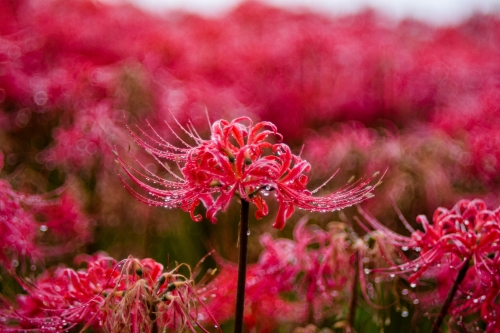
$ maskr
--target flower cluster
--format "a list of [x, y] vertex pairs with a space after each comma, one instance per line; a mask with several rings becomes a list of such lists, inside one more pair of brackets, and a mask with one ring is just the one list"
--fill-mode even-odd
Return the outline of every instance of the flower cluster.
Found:
[[[38, 330], [56, 332], [64, 332], [77, 325], [92, 326], [97, 332], [129, 332], [133, 333], [146, 332], [161, 332], [165, 329], [174, 329], [178, 331], [190, 330], [195, 333], [195, 327], [200, 327], [204, 332], [208, 332], [201, 327], [197, 312], [198, 305], [203, 303], [199, 300], [193, 280], [179, 273], [180, 266], [165, 272], [162, 265], [151, 259], [140, 260], [130, 257], [119, 262], [103, 253], [99, 253], [93, 256], [79, 256], [75, 262], [88, 265], [85, 269], [75, 270], [63, 267], [56, 268], [53, 273], [46, 272], [37, 278], [34, 283], [23, 282], [28, 294], [17, 297], [17, 307], [1, 312], [2, 332], [12, 332]], [[207, 320], [217, 324], [208, 311]]]
[[[356, 260], [359, 251], [363, 252], [365, 257], [375, 258], [381, 256], [376, 251], [367, 247], [363, 241], [358, 238], [354, 232], [343, 223], [331, 223], [326, 231], [314, 225], [306, 225], [307, 219], [303, 218], [294, 229], [293, 239], [275, 238], [268, 234], [261, 235], [260, 242], [264, 248], [257, 263], [249, 266], [247, 276], [245, 321], [248, 326], [256, 328], [260, 332], [270, 332], [278, 326], [292, 323], [301, 324], [318, 321], [339, 311], [339, 305], [347, 302], [352, 295], [352, 286], [354, 278], [358, 271]], [[237, 267], [233, 264], [224, 261], [219, 258], [220, 274], [200, 291], [207, 300], [207, 307], [221, 323], [231, 317], [234, 306], [234, 296], [232, 292], [236, 284]]]
[[120, 164], [131, 179], [150, 195], [147, 197], [135, 191], [124, 181], [125, 186], [137, 199], [150, 205], [178, 208], [189, 211], [194, 221], [201, 221], [201, 215], [195, 215], [194, 211], [201, 201], [207, 208], [206, 218], [216, 223], [215, 214], [220, 210], [225, 210], [234, 195], [257, 206], [256, 218], [260, 219], [269, 213], [265, 197], [273, 190], [280, 207], [273, 227], [280, 229], [284, 228], [286, 220], [294, 213], [294, 207], [311, 211], [324, 212], [338, 210], [358, 203], [372, 196], [373, 186], [369, 185], [372, 178], [345, 186], [336, 192], [320, 197], [312, 196], [319, 188], [311, 192], [305, 188], [309, 178], [304, 174], [312, 168], [309, 163], [293, 153], [287, 145], [280, 143], [272, 144], [266, 141], [267, 136], [273, 134], [281, 140], [281, 136], [274, 125], [268, 122], [259, 122], [254, 126], [249, 118], [241, 117], [229, 122], [225, 120], [216, 121], [212, 126], [210, 140], [202, 140], [193, 128], [189, 132], [183, 128], [196, 143], [194, 147], [178, 148], [161, 139], [155, 131], [156, 137], [143, 133], [150, 142], [145, 141], [132, 132], [137, 143], [159, 160], [164, 159], [184, 164], [181, 168], [183, 179], [169, 171], [176, 181], [166, 180], [150, 172], [144, 167], [144, 173], [131, 167], [118, 157]]

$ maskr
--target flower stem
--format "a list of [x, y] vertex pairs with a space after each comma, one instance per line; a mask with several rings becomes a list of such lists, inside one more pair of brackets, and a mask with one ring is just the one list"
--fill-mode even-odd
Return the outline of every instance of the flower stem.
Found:
[[158, 325], [157, 316], [156, 314], [157, 308], [155, 304], [151, 304], [149, 311], [149, 318], [152, 323], [151, 333], [157, 333], [159, 332]]
[[245, 298], [246, 270], [248, 239], [248, 230], [249, 202], [242, 199], [241, 202], [241, 217], [239, 239], [239, 258], [238, 271], [237, 294], [236, 303], [235, 324], [234, 333], [241, 333], [243, 329], [244, 298]]
[[441, 309], [440, 313], [439, 313], [431, 331], [431, 333], [436, 333], [440, 332], [440, 327], [444, 319], [448, 312], [450, 306], [457, 291], [459, 286], [465, 277], [469, 267], [469, 263], [470, 259], [467, 258], [461, 269], [460, 269], [454, 282]]
[[359, 274], [358, 264], [359, 256], [359, 252], [356, 252], [354, 262], [354, 276], [351, 289], [351, 296], [347, 321], [347, 327], [346, 332], [350, 333], [355, 331], [353, 330], [357, 303], [357, 290], [359, 279]]

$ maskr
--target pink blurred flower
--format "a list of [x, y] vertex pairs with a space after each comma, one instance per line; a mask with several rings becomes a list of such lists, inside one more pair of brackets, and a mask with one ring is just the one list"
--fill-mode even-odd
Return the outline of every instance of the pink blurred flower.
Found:
[[39, 220], [44, 220], [39, 222], [39, 229], [43, 232], [43, 236], [39, 237], [37, 244], [45, 256], [58, 256], [70, 253], [92, 240], [92, 225], [89, 218], [84, 215], [79, 203], [69, 193], [63, 193], [59, 198], [37, 204], [31, 207], [31, 211], [37, 215]]
[[274, 135], [281, 139], [276, 127], [270, 122], [260, 122], [254, 126], [249, 118], [241, 117], [230, 122], [223, 120], [216, 121], [212, 126], [211, 136], [210, 140], [203, 140], [193, 128], [183, 129], [197, 145], [192, 147], [183, 141], [187, 148], [178, 148], [165, 141], [155, 132], [153, 136], [143, 133], [151, 143], [145, 141], [132, 132], [135, 141], [150, 153], [160, 162], [161, 158], [183, 164], [181, 170], [183, 178], [166, 169], [176, 180], [172, 181], [161, 178], [144, 167], [145, 174], [131, 167], [118, 157], [118, 161], [131, 179], [149, 195], [145, 196], [134, 190], [123, 180], [125, 187], [139, 200], [150, 205], [161, 206], [168, 208], [181, 208], [185, 211], [189, 211], [194, 221], [201, 221], [201, 215], [195, 215], [194, 211], [201, 201], [207, 208], [206, 217], [215, 224], [215, 214], [220, 210], [225, 210], [233, 195], [257, 205], [256, 216], [258, 220], [269, 213], [265, 198], [273, 190], [279, 203], [279, 210], [274, 224], [275, 228], [282, 229], [296, 207], [307, 210], [324, 212], [338, 210], [360, 202], [372, 196], [373, 186], [369, 185], [372, 178], [345, 186], [333, 193], [320, 197], [312, 196], [319, 188], [311, 192], [306, 189], [308, 178], [305, 174], [311, 167], [309, 163], [298, 156], [293, 154], [288, 146], [282, 143], [272, 144], [264, 140], [270, 135]]
[[[356, 253], [357, 243], [353, 240], [353, 235], [343, 223], [332, 223], [326, 231], [315, 226], [306, 226], [307, 220], [303, 218], [294, 229], [293, 239], [275, 238], [268, 234], [261, 235], [260, 241], [264, 248], [257, 263], [249, 266], [247, 272], [245, 314], [244, 321], [251, 328], [264, 332], [269, 332], [279, 326], [287, 323], [302, 324], [307, 323], [308, 319], [319, 320], [339, 314], [341, 307], [349, 298], [352, 281], [358, 269], [350, 260]], [[237, 274], [237, 265], [216, 258], [220, 268], [220, 273], [200, 291], [202, 296], [207, 299], [207, 306], [220, 323], [234, 316], [234, 290], [236, 286]]]
[[16, 267], [25, 259], [39, 259], [41, 254], [35, 243], [38, 230], [38, 225], [33, 215], [24, 210], [22, 206], [24, 195], [18, 193], [13, 190], [8, 182], [0, 179], [0, 264], [6, 268], [11, 269]]
[[41, 195], [29, 195], [15, 191], [7, 181], [0, 179], [0, 249], [0, 264], [9, 269], [14, 268], [23, 263], [24, 259], [30, 259], [32, 271], [36, 269], [35, 263], [45, 257], [59, 256], [70, 253], [91, 240], [91, 232], [89, 219], [85, 217], [78, 203], [68, 193], [64, 193], [58, 197], [49, 200], [50, 196], [61, 194], [62, 189]]

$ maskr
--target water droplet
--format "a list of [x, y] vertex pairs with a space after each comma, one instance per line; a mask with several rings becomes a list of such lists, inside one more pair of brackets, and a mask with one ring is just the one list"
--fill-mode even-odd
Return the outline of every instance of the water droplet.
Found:
[[404, 306], [401, 312], [401, 316], [404, 317], [408, 317], [409, 313], [409, 312]]
[[12, 262], [12, 266], [14, 267], [18, 267], [19, 263], [17, 260], [13, 260]]
[[406, 246], [404, 246], [401, 248], [403, 251], [407, 251], [409, 248]]
[[415, 283], [411, 283], [410, 286], [411, 288], [415, 288], [417, 284]]
[[249, 229], [247, 232], [247, 236], [250, 236], [251, 233]]
[[408, 293], [408, 289], [403, 289], [402, 291], [402, 295], [407, 295]]
[[367, 268], [365, 268], [364, 271], [364, 273], [368, 275], [369, 274], [371, 273], [371, 270]]
[[48, 229], [49, 228], [45, 225], [41, 225], [39, 229], [41, 232], [46, 232]]
[[419, 300], [417, 299], [416, 298], [413, 302], [413, 304], [417, 305], [418, 303], [419, 305]]

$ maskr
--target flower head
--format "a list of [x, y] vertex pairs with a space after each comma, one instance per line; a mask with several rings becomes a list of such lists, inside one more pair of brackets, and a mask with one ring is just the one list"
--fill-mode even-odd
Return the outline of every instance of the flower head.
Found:
[[[400, 252], [398, 257], [403, 257], [406, 262], [399, 264], [392, 262], [393, 266], [385, 269], [375, 269], [374, 272], [385, 272], [393, 274], [409, 275], [408, 279], [411, 287], [416, 287], [419, 281], [431, 278], [438, 281], [438, 294], [444, 297], [447, 293], [451, 284], [457, 275], [457, 271], [464, 271], [463, 281], [458, 288], [459, 293], [454, 299], [449, 311], [453, 318], [458, 320], [459, 325], [465, 325], [459, 318], [472, 314], [480, 314], [481, 318], [488, 326], [487, 332], [496, 332], [496, 319], [500, 306], [498, 299], [500, 292], [500, 280], [497, 275], [500, 270], [500, 208], [489, 210], [484, 202], [477, 200], [461, 200], [452, 209], [438, 208], [435, 212], [431, 224], [424, 215], [417, 216], [417, 220], [422, 226], [424, 231], [415, 231], [407, 223], [407, 227], [412, 233], [410, 237], [401, 236], [391, 231], [365, 212], [361, 211], [370, 224], [385, 235], [386, 240], [406, 251], [411, 248], [419, 254], [417, 258], [409, 260]], [[432, 294], [434, 306], [437, 295]]]
[[160, 162], [163, 160], [176, 161], [180, 166], [182, 177], [175, 175], [169, 168], [165, 169], [175, 180], [164, 179], [148, 171], [141, 172], [131, 167], [118, 156], [118, 161], [131, 179], [149, 195], [143, 195], [124, 182], [125, 187], [139, 200], [150, 205], [178, 208], [189, 211], [194, 221], [201, 221], [202, 217], [193, 213], [201, 201], [207, 208], [206, 217], [215, 224], [218, 210], [225, 210], [234, 195], [257, 206], [256, 218], [260, 219], [269, 213], [265, 197], [273, 190], [279, 203], [279, 210], [274, 224], [275, 228], [282, 229], [296, 207], [311, 211], [334, 211], [356, 204], [372, 196], [373, 186], [369, 185], [372, 178], [345, 186], [337, 191], [322, 197], [312, 196], [319, 188], [313, 191], [307, 190], [308, 178], [306, 174], [311, 168], [310, 164], [299, 156], [293, 154], [288, 146], [282, 143], [270, 143], [265, 139], [272, 134], [281, 142], [282, 137], [271, 122], [260, 122], [254, 125], [248, 117], [241, 117], [231, 121], [219, 120], [212, 125], [210, 140], [203, 140], [191, 126], [188, 130], [181, 127], [196, 143], [193, 147], [184, 142], [185, 148], [176, 147], [164, 140], [154, 131], [154, 136], [144, 133], [145, 141], [132, 132], [135, 141], [150, 153]]
[[439, 208], [435, 211], [432, 225], [423, 214], [417, 217], [417, 222], [422, 225], [423, 231], [411, 229], [412, 233], [410, 237], [401, 236], [391, 231], [366, 213], [362, 212], [372, 226], [383, 232], [389, 241], [405, 250], [412, 249], [420, 253], [419, 257], [401, 265], [396, 269], [403, 273], [411, 273], [409, 282], [416, 282], [426, 270], [435, 265], [441, 264], [446, 259], [449, 263], [456, 259], [465, 260], [473, 260], [475, 266], [481, 267], [487, 271], [491, 271], [492, 260], [490, 257], [500, 249], [500, 210], [491, 211], [486, 208], [486, 204], [480, 200], [461, 200], [450, 210], [443, 208]]

